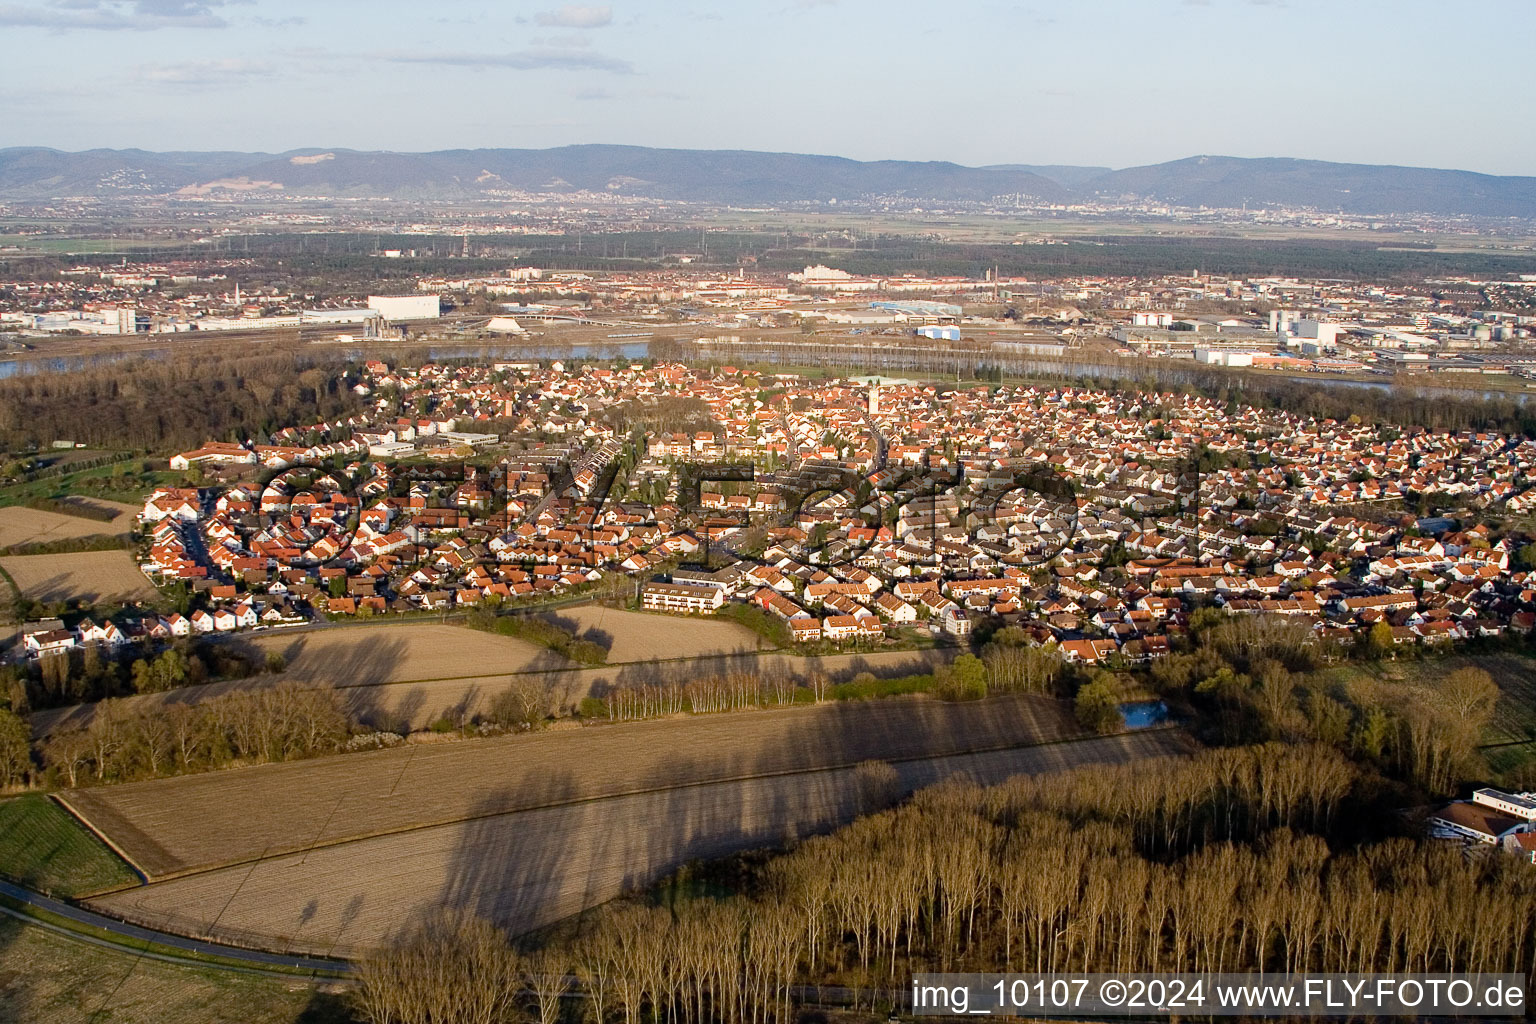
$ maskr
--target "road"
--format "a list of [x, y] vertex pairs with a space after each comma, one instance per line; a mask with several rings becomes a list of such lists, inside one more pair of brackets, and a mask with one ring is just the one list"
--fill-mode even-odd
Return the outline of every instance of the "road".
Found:
[[[350, 974], [354, 969], [350, 962], [328, 958], [273, 953], [210, 942], [140, 927], [60, 901], [0, 879], [0, 896], [89, 928], [105, 932], [122, 940], [126, 952], [142, 953], [141, 945], [148, 942], [160, 947], [248, 965], [248, 969], [316, 972], [322, 974]], [[119, 945], [13, 913], [21, 919], [94, 943], [112, 946]], [[175, 959], [164, 955], [145, 953], [158, 959]], [[218, 969], [222, 964], [208, 964]]]

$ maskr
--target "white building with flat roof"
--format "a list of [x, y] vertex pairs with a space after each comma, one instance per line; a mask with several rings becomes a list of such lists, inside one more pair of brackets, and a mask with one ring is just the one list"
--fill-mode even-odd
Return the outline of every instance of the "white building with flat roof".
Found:
[[440, 297], [435, 294], [413, 294], [397, 296], [368, 296], [368, 308], [384, 319], [390, 321], [436, 319], [441, 317]]
[[1473, 793], [1473, 801], [1508, 815], [1530, 822], [1536, 822], [1536, 800], [1529, 794], [1512, 794], [1491, 788], [1481, 788]]

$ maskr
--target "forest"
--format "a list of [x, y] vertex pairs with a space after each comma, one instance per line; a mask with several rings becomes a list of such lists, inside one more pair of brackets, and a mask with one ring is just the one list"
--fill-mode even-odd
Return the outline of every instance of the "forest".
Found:
[[294, 425], [311, 424], [354, 411], [361, 405], [345, 377], [345, 364], [304, 349], [272, 343], [237, 348], [188, 342], [161, 355], [96, 365], [86, 364], [64, 372], [21, 374], [0, 380], [0, 447], [13, 450], [47, 446], [57, 438], [109, 449], [130, 448], [148, 452], [194, 448], [210, 440], [241, 441]]

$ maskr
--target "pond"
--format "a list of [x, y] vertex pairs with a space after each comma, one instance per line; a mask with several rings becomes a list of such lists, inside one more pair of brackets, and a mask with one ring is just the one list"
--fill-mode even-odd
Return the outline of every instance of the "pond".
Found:
[[1142, 729], [1166, 723], [1168, 717], [1168, 710], [1166, 704], [1159, 700], [1123, 703], [1119, 706], [1127, 729]]

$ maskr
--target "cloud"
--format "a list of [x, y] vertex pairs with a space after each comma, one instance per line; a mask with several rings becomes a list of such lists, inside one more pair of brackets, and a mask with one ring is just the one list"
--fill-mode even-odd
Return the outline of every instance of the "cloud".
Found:
[[149, 31], [167, 28], [191, 28], [212, 29], [228, 27], [229, 22], [215, 12], [236, 0], [95, 0], [53, 0], [44, 4], [0, 3], [0, 26], [49, 28], [55, 30]]
[[237, 59], [219, 59], [164, 65], [147, 65], [139, 68], [139, 78], [145, 82], [161, 85], [195, 85], [205, 87], [228, 85], [272, 75], [275, 69], [269, 63]]
[[597, 88], [579, 90], [572, 94], [575, 99], [583, 101], [593, 101], [606, 100], [614, 98], [614, 94], [605, 89]]
[[565, 5], [556, 10], [539, 12], [535, 16], [536, 23], [542, 26], [584, 29], [592, 29], [606, 26], [612, 23], [612, 8], [607, 5]]
[[396, 63], [432, 64], [451, 66], [516, 70], [559, 70], [600, 71], [618, 74], [633, 74], [633, 65], [628, 61], [596, 53], [549, 49], [533, 49], [497, 54], [450, 53], [389, 55], [384, 58]]

